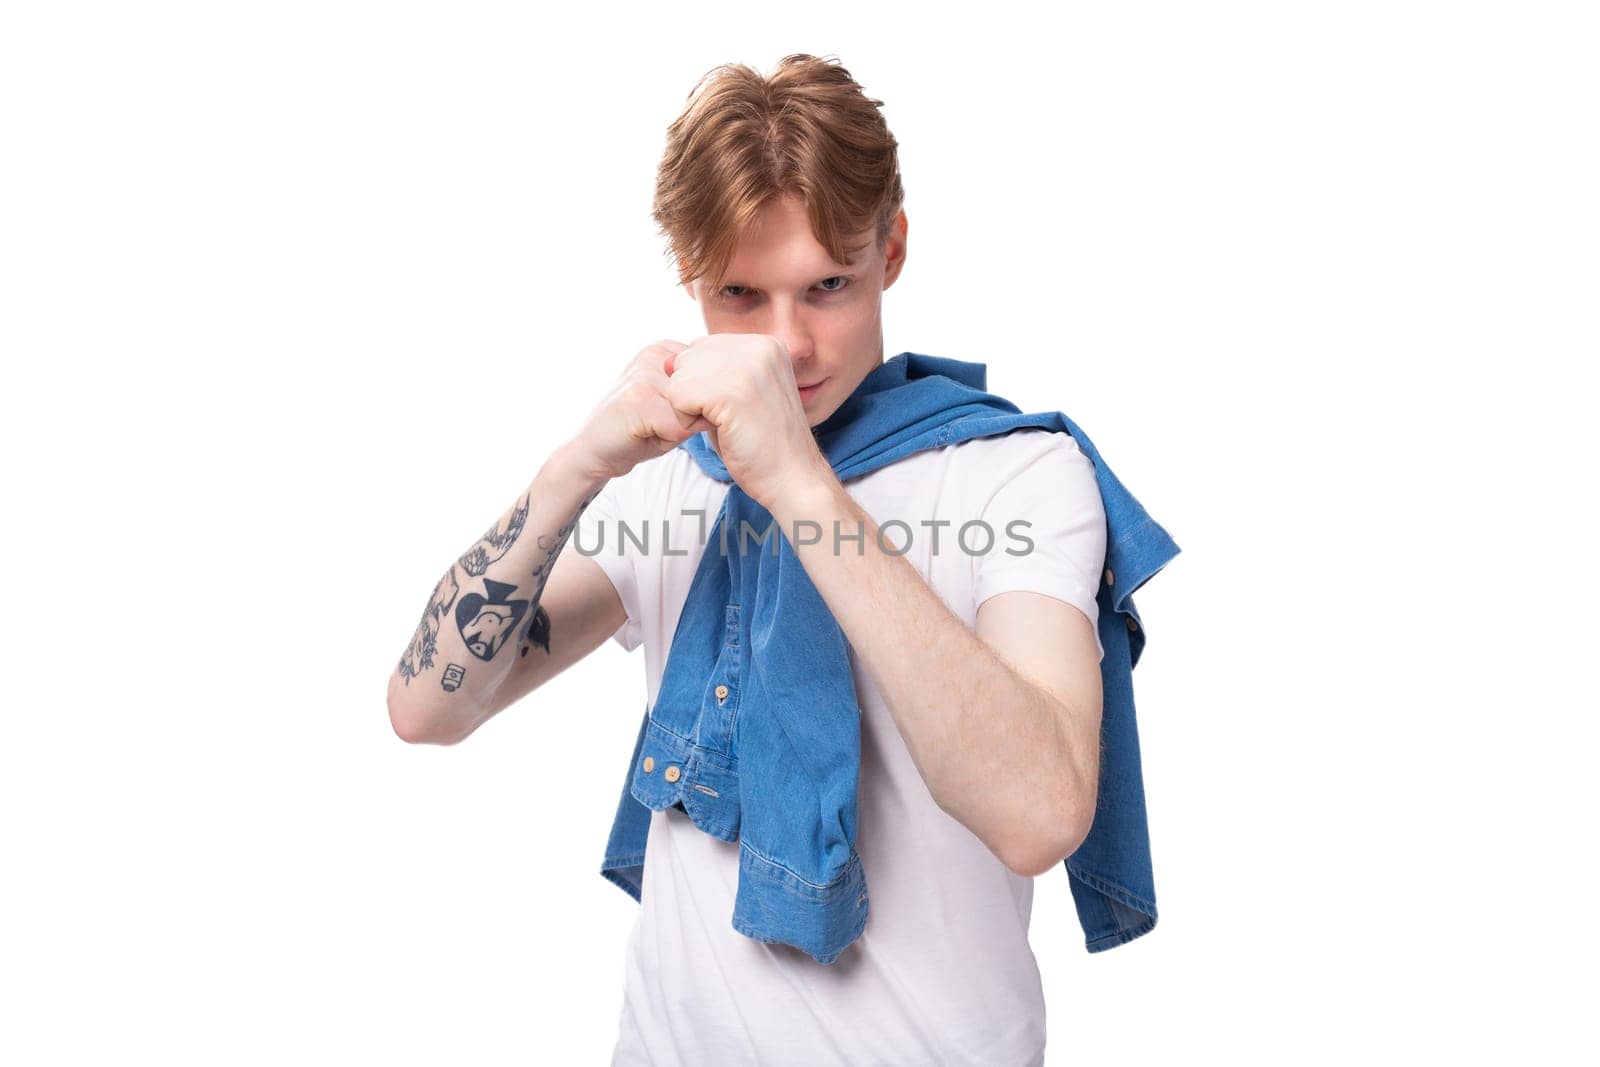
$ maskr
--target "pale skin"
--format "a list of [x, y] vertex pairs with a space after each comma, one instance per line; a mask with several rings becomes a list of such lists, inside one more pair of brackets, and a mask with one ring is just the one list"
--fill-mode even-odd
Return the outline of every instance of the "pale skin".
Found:
[[[907, 221], [903, 211], [883, 244], [870, 240], [850, 264], [837, 264], [816, 240], [799, 199], [774, 200], [737, 246], [723, 285], [714, 292], [702, 278], [684, 287], [700, 306], [708, 333], [687, 345], [664, 339], [640, 351], [576, 437], [557, 449], [485, 542], [491, 551], [470, 552], [446, 575], [389, 687], [390, 719], [400, 737], [413, 742], [456, 744], [496, 714], [593, 651], [627, 620], [614, 586], [593, 559], [560, 549], [576, 516], [605, 483], [704, 429], [738, 485], [768, 509], [786, 534], [801, 523], [866, 535], [836, 551], [831, 536], [796, 546], [796, 554], [880, 692], [933, 799], [1016, 874], [1032, 877], [1052, 869], [1079, 846], [1092, 823], [1097, 786], [1102, 700], [1099, 655], [1092, 624], [1078, 608], [1043, 594], [1011, 590], [985, 600], [970, 630], [905, 558], [881, 550], [875, 522], [854, 502], [817, 449], [810, 427], [827, 418], [883, 358], [881, 301], [905, 264]], [[479, 575], [513, 585], [548, 621], [522, 655], [508, 650], [485, 663], [472, 657], [446, 610], [458, 586], [463, 596], [482, 585]], [[441, 661], [465, 665], [465, 676], [448, 693], [440, 688]], [[506, 527], [526, 531], [507, 544]]]

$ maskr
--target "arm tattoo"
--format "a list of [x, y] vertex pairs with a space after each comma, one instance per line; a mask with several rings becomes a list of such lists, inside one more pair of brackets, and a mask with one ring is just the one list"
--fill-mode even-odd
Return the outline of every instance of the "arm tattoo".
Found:
[[437, 583], [423, 617], [418, 626], [407, 650], [400, 661], [397, 669], [407, 685], [412, 678], [432, 667], [437, 645], [437, 637], [441, 620], [456, 600], [459, 590], [453, 566]]
[[545, 558], [534, 568], [533, 575], [537, 584], [531, 602], [536, 608], [523, 635], [520, 655], [526, 656], [534, 645], [541, 647], [550, 655], [550, 641], [551, 621], [549, 615], [539, 602], [556, 558], [575, 527], [581, 514], [599, 493], [598, 488], [582, 500], [573, 516], [552, 537], [539, 537], [539, 546], [545, 550]]
[[447, 665], [441, 681], [441, 687], [447, 692], [456, 692], [465, 676], [465, 668], [458, 664], [452, 663]]
[[462, 597], [455, 610], [456, 624], [470, 653], [485, 661], [491, 660], [504, 644], [528, 609], [529, 600], [510, 599], [517, 587], [512, 584], [484, 578], [486, 593], [471, 592]]
[[503, 530], [499, 523], [489, 529], [458, 561], [463, 570], [469, 575], [477, 577], [484, 574], [488, 566], [499, 560], [512, 546], [521, 535], [530, 509], [530, 493], [524, 495], [505, 519]]
[[[446, 614], [453, 614], [457, 627], [470, 653], [487, 662], [501, 649], [531, 607], [533, 614], [523, 634], [523, 655], [535, 644], [550, 652], [550, 616], [538, 603], [556, 558], [575, 527], [579, 516], [598, 494], [598, 488], [581, 502], [573, 517], [553, 535], [537, 538], [545, 557], [533, 568], [534, 592], [529, 599], [511, 599], [518, 587], [514, 584], [483, 578], [483, 589], [462, 595], [456, 569], [471, 577], [483, 577], [488, 568], [503, 557], [522, 535], [530, 510], [531, 494], [524, 494], [508, 514], [485, 533], [437, 583], [425, 612], [397, 669], [406, 684], [434, 666], [439, 631]], [[456, 691], [466, 671], [453, 663], [441, 683], [447, 691]]]
[[[437, 645], [437, 637], [443, 618], [455, 604], [460, 591], [455, 565], [439, 580], [410, 645], [398, 665], [398, 670], [407, 686], [412, 678], [432, 668]], [[491, 564], [505, 554], [521, 534], [530, 508], [530, 494], [524, 494], [504, 520], [504, 527], [499, 523], [492, 527], [456, 562], [467, 575], [480, 575]]]
[[543, 606], [538, 606], [523, 636], [523, 643], [520, 654], [525, 656], [534, 644], [538, 645], [550, 654], [550, 618]]

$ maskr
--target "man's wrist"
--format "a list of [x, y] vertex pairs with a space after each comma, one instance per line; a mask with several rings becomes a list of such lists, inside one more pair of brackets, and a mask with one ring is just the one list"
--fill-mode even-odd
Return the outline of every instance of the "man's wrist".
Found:
[[805, 466], [784, 482], [778, 497], [768, 510], [782, 525], [787, 535], [797, 521], [808, 521], [826, 524], [826, 520], [839, 511], [839, 496], [844, 493], [842, 483], [819, 453], [814, 462]]
[[559, 487], [577, 487], [584, 498], [590, 497], [611, 480], [611, 476], [603, 471], [579, 441], [574, 439], [557, 446], [547, 459], [539, 474]]

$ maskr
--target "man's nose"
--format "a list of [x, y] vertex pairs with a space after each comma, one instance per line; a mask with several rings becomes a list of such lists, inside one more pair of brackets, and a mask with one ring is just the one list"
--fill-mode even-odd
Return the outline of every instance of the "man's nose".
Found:
[[798, 365], [810, 360], [812, 353], [812, 345], [809, 333], [801, 319], [797, 309], [790, 307], [786, 308], [779, 306], [774, 313], [774, 321], [770, 324], [772, 334], [780, 339], [786, 346], [792, 363]]

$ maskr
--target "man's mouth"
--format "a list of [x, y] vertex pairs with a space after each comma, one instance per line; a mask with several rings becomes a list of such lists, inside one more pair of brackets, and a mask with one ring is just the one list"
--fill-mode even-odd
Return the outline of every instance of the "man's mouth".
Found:
[[823, 379], [809, 385], [798, 385], [799, 398], [804, 402], [812, 398], [820, 387], [827, 379]]

